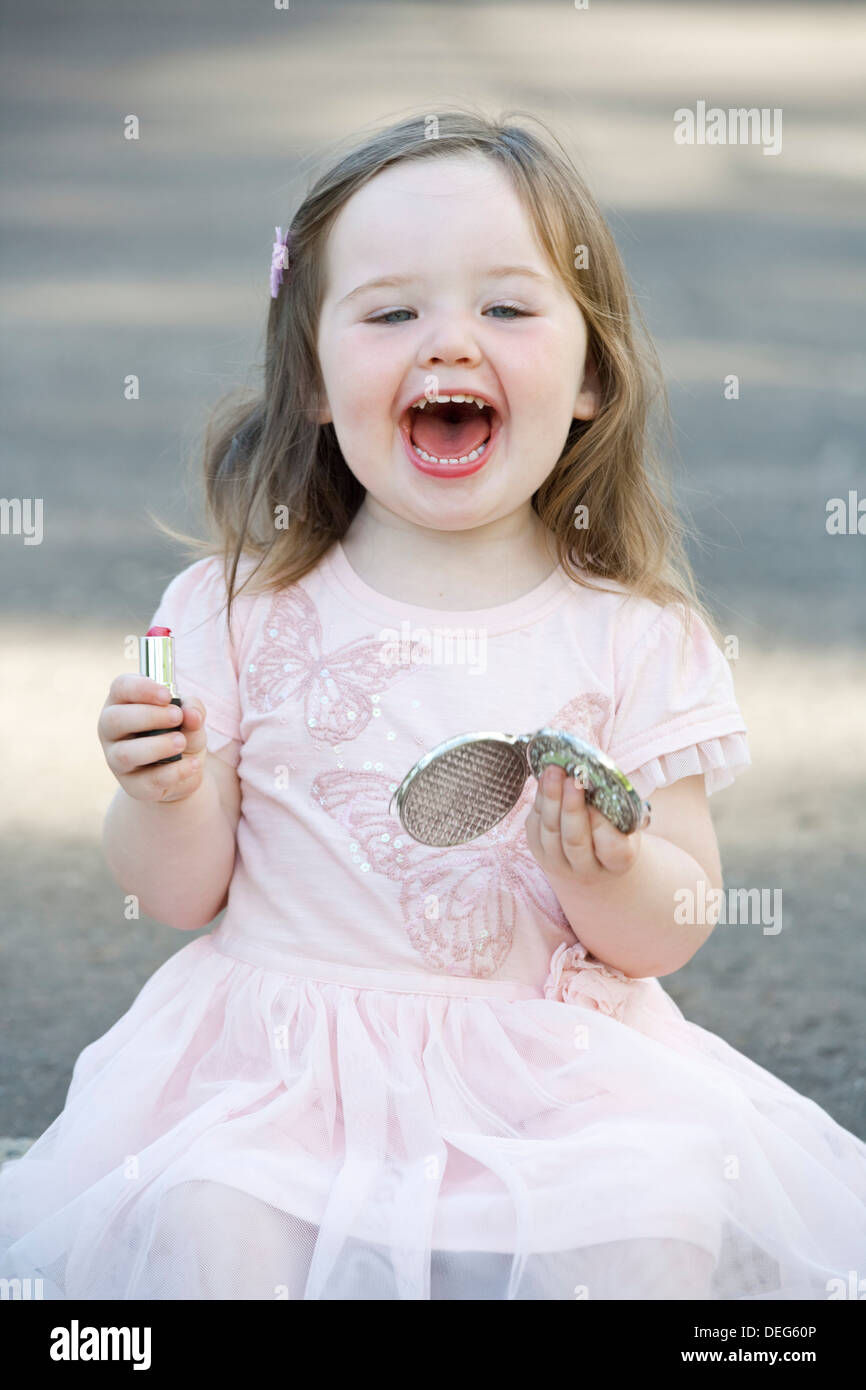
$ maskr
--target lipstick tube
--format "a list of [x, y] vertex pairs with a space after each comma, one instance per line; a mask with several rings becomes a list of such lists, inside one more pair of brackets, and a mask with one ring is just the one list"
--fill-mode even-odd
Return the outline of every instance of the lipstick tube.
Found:
[[[139, 638], [140, 658], [140, 673], [168, 687], [171, 694], [171, 703], [179, 707], [183, 706], [181, 699], [177, 694], [175, 683], [174, 640], [170, 629], [162, 627], [151, 627], [145, 636]], [[134, 733], [133, 737], [149, 737], [159, 733], [177, 732], [177, 726], [165, 729], [144, 730]], [[156, 761], [146, 766], [156, 766], [180, 760], [183, 753], [179, 753]]]

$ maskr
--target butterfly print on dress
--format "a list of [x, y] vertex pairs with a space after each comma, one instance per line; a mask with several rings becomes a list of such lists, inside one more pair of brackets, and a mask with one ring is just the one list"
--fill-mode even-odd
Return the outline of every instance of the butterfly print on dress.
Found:
[[415, 670], [415, 665], [424, 660], [425, 651], [421, 643], [412, 642], [409, 649], [410, 662], [386, 663], [381, 656], [392, 644], [381, 638], [361, 638], [327, 653], [323, 652], [322, 627], [315, 604], [298, 583], [275, 595], [246, 674], [249, 705], [260, 713], [270, 712], [291, 697], [303, 700], [303, 722], [314, 742], [329, 743], [355, 738], [368, 726], [375, 706], [370, 697]]
[[[410, 942], [428, 967], [461, 976], [490, 977], [500, 969], [511, 949], [518, 920], [538, 913], [561, 926], [564, 941], [574, 939], [571, 927], [548, 880], [529, 849], [523, 827], [535, 798], [536, 780], [529, 775], [518, 802], [492, 830], [463, 845], [437, 847], [420, 844], [404, 831], [397, 816], [388, 813], [395, 780], [381, 772], [345, 769], [317, 774], [310, 790], [316, 802], [356, 840], [370, 869], [400, 884], [399, 902]], [[595, 742], [611, 705], [604, 695], [579, 696], [562, 707], [550, 724]]]
[[358, 842], [370, 869], [400, 883], [400, 904], [410, 943], [429, 967], [458, 975], [484, 977], [495, 975], [511, 949], [515, 924], [521, 909], [539, 912], [568, 925], [553, 891], [528, 848], [522, 827], [534, 796], [534, 783], [525, 787], [519, 802], [493, 830], [467, 844], [443, 848], [421, 845], [404, 831], [396, 815], [388, 815], [391, 782], [385, 774], [361, 770], [333, 770], [318, 775], [312, 783], [312, 795]]
[[573, 734], [603, 751], [604, 729], [610, 717], [612, 708], [610, 699], [599, 692], [593, 692], [576, 697], [562, 706], [550, 723], [550, 727]]

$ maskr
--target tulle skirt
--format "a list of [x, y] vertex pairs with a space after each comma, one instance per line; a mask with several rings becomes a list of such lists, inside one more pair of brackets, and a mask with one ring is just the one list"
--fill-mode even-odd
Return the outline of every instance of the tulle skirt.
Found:
[[0, 1170], [0, 1277], [38, 1281], [39, 1296], [56, 1299], [829, 1299], [866, 1263], [866, 1146], [811, 1101], [698, 1025], [688, 1022], [657, 980], [630, 981], [626, 1007], [617, 1011], [547, 998], [540, 989], [499, 981], [366, 970], [295, 957], [215, 933], [197, 938], [160, 966], [119, 1021], [77, 1057], [64, 1110], [26, 1153]]

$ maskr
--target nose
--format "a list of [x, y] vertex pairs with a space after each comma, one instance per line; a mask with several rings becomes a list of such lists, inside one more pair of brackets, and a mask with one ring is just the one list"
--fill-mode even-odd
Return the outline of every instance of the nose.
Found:
[[471, 327], [464, 317], [457, 315], [442, 315], [431, 328], [419, 350], [418, 361], [419, 367], [428, 369], [453, 365], [477, 365], [481, 360], [482, 355]]

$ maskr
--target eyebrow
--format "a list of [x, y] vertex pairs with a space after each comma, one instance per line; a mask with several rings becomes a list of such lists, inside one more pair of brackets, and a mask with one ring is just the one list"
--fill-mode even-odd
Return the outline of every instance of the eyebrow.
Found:
[[[379, 288], [399, 288], [407, 284], [415, 283], [420, 277], [413, 275], [395, 275], [375, 278], [365, 282], [351, 291], [337, 303], [342, 304], [359, 296], [366, 291]], [[488, 268], [484, 273], [484, 278], [505, 278], [511, 276], [523, 276], [544, 284], [550, 284], [549, 277], [525, 265], [499, 265]]]

